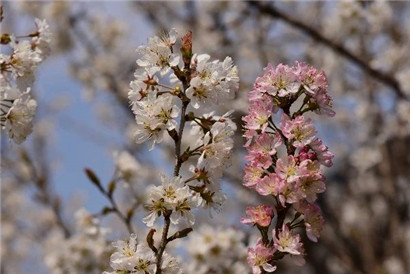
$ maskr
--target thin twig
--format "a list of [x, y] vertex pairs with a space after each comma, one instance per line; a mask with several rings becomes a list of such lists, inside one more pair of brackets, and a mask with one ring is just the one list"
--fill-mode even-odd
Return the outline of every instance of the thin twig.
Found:
[[131, 224], [131, 218], [128, 217], [123, 214], [120, 210], [118, 206], [113, 197], [113, 195], [108, 192], [99, 184], [94, 183], [94, 184], [100, 191], [109, 201], [110, 202], [112, 211], [122, 220], [125, 225], [127, 229], [130, 234], [134, 233], [134, 230]]

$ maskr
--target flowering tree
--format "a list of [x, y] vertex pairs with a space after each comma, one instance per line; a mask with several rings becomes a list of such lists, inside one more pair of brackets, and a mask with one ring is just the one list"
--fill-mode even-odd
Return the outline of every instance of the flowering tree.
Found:
[[[407, 273], [409, 248], [407, 239], [409, 228], [408, 156], [409, 72], [407, 16], [410, 6], [403, 2], [278, 3], [262, 2], [135, 2], [101, 5], [55, 1], [38, 3], [5, 3], [2, 25], [1, 89], [2, 143], [2, 272], [26, 273], [28, 264], [33, 273], [145, 273], [256, 273], [274, 271], [281, 273]], [[79, 160], [91, 154], [79, 143], [83, 140], [113, 154], [112, 175], [98, 164], [107, 156], [97, 157], [75, 169], [69, 161], [61, 165], [72, 174], [81, 174], [84, 167], [92, 187], [102, 195], [89, 190], [85, 176], [64, 178], [56, 164], [61, 125], [81, 138], [72, 149]], [[69, 86], [75, 107], [84, 101], [98, 116], [90, 122], [84, 112], [42, 93], [62, 75], [45, 83], [43, 74], [54, 74], [47, 64], [66, 65], [75, 87]], [[87, 207], [60, 189], [63, 183], [88, 192]], [[107, 132], [116, 132], [115, 138], [105, 138]], [[337, 154], [334, 159], [324, 142]], [[38, 65], [49, 54], [47, 62]], [[135, 44], [143, 44], [135, 51]]]

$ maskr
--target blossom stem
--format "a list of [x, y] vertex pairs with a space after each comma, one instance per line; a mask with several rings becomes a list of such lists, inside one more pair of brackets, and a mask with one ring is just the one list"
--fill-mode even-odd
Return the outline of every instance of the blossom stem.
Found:
[[131, 219], [125, 216], [119, 209], [115, 201], [111, 196], [107, 194], [106, 196], [110, 202], [112, 206], [114, 211], [115, 211], [117, 215], [124, 223], [127, 229], [130, 234], [134, 233], [134, 231], [131, 224]]
[[196, 180], [196, 178], [197, 177], [193, 176], [184, 181], [184, 185], [194, 180]]
[[302, 110], [303, 108], [309, 100], [308, 101], [309, 97], [307, 96], [306, 95], [305, 99], [304, 99], [302, 104], [298, 110], [292, 115], [292, 119], [293, 119], [297, 116], [301, 115], [303, 113]]
[[[189, 101], [184, 100], [184, 98], [182, 98], [181, 118], [180, 121], [177, 140], [175, 142], [175, 152], [176, 162], [174, 170], [174, 176], [178, 176], [182, 165], [181, 155], [181, 144], [183, 132], [185, 125], [186, 119], [185, 121], [186, 110], [189, 103]], [[185, 86], [187, 86], [188, 85], [184, 83], [184, 89], [186, 90]], [[181, 94], [184, 96], [185, 97], [185, 94]]]
[[131, 216], [125, 216], [120, 210], [118, 206], [113, 197], [113, 193], [109, 190], [107, 190], [103, 187], [98, 178], [91, 170], [87, 169], [84, 170], [91, 181], [103, 195], [107, 198], [111, 205], [110, 211], [115, 213], [121, 220], [125, 225], [127, 229], [130, 234], [134, 233], [133, 226], [132, 228], [131, 221]]
[[[189, 99], [188, 99], [183, 91], [180, 96], [182, 103], [181, 113], [181, 117], [179, 125], [178, 134], [177, 138], [174, 139], [175, 145], [175, 153], [176, 161], [174, 169], [174, 177], [178, 176], [183, 162], [181, 158], [181, 147], [182, 137], [185, 125], [186, 119], [185, 121], [186, 110], [189, 103]], [[164, 226], [162, 234], [161, 242], [159, 247], [156, 259], [156, 265], [157, 267], [156, 274], [161, 274], [162, 272], [161, 268], [162, 260], [162, 256], [168, 242], [168, 235], [170, 224], [170, 218], [171, 212], [167, 212], [164, 216]], [[182, 77], [183, 81], [184, 92], [188, 87], [189, 83], [186, 79]]]
[[159, 83], [157, 83], [157, 85], [162, 87], [165, 88], [172, 90], [176, 89], [169, 86]]
[[269, 239], [268, 235], [267, 228], [259, 226], [258, 224], [257, 227], [260, 232], [262, 237], [262, 241], [265, 246], [267, 246], [269, 243]]
[[277, 231], [278, 229], [282, 228], [283, 224], [285, 220], [285, 218], [289, 209], [290, 209], [290, 206], [287, 206], [281, 210], [278, 211], [278, 220], [276, 226]]
[[298, 114], [300, 115], [304, 114], [304, 113], [315, 109], [315, 107], [308, 107], [304, 109]]
[[162, 234], [161, 241], [158, 251], [156, 259], [156, 264], [157, 268], [156, 270], [156, 274], [161, 274], [162, 272], [161, 268], [162, 260], [162, 256], [165, 250], [166, 246], [168, 242], [168, 235], [170, 224], [170, 213], [168, 214], [164, 215], [164, 226]]
[[291, 229], [298, 228], [296, 227], [301, 227], [303, 225], [304, 221], [304, 219], [300, 220], [300, 221], [296, 223], [291, 225], [290, 228]]

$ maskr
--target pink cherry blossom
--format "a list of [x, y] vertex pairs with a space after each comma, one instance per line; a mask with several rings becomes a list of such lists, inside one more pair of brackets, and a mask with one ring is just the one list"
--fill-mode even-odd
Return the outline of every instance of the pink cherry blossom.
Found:
[[309, 177], [322, 178], [323, 176], [320, 169], [320, 164], [317, 160], [313, 161], [309, 159], [305, 159], [299, 163], [299, 167], [298, 169], [300, 177]]
[[268, 101], [257, 101], [252, 103], [249, 107], [249, 114], [242, 119], [245, 123], [245, 129], [251, 132], [245, 133], [245, 137], [250, 138], [254, 136], [255, 131], [265, 132], [266, 128], [267, 128], [269, 119], [272, 113], [273, 106], [271, 101], [267, 100]]
[[268, 154], [264, 153], [257, 149], [254, 149], [250, 148], [252, 149], [248, 155], [244, 157], [246, 158], [245, 159], [249, 161], [254, 165], [265, 169], [269, 168], [272, 164], [273, 163], [272, 156]]
[[299, 234], [296, 234], [289, 230], [289, 227], [285, 224], [283, 224], [282, 228], [276, 236], [276, 229], [273, 229], [272, 234], [273, 234], [274, 246], [278, 251], [288, 253], [295, 255], [301, 255], [303, 252], [303, 245]]
[[325, 91], [327, 90], [319, 89], [314, 97], [313, 104], [318, 108], [314, 111], [319, 115], [324, 114], [331, 117], [335, 116], [336, 112], [332, 109], [333, 107], [333, 100], [331, 96]]
[[316, 156], [316, 157], [321, 164], [330, 168], [333, 164], [332, 160], [335, 155], [329, 151], [328, 147], [326, 146], [322, 143], [322, 139], [318, 138], [315, 138], [309, 145], [311, 149], [315, 152]]
[[249, 205], [246, 209], [246, 213], [249, 218], [245, 219], [246, 218], [241, 218], [241, 223], [248, 224], [256, 225], [263, 227], [267, 227], [270, 225], [274, 212], [273, 208], [271, 206], [265, 205], [259, 205], [254, 207]]
[[316, 155], [317, 158], [320, 163], [325, 166], [330, 167], [333, 165], [332, 160], [334, 158], [334, 154], [329, 151], [327, 146], [323, 144], [321, 139], [319, 138], [315, 138], [309, 145]]
[[280, 125], [283, 135], [292, 141], [293, 146], [298, 147], [302, 147], [307, 145], [312, 142], [315, 137], [316, 130], [310, 118], [306, 119], [303, 115], [298, 116], [294, 119], [290, 119], [286, 114], [282, 114], [281, 121]]
[[[285, 219], [300, 217], [293, 215], [297, 212], [302, 214], [307, 236], [311, 241], [317, 241], [323, 226], [323, 218], [317, 205], [313, 204], [316, 200], [318, 194], [324, 192], [326, 188], [324, 176], [320, 168], [321, 165], [330, 167], [334, 156], [316, 135], [317, 132], [311, 118], [306, 118], [305, 113], [311, 111], [332, 116], [336, 113], [332, 110], [333, 100], [327, 93], [328, 83], [324, 72], [301, 62], [295, 62], [293, 67], [281, 64], [275, 67], [270, 64], [264, 69], [264, 74], [256, 79], [252, 91], [248, 93], [249, 107], [249, 114], [243, 118], [245, 132], [244, 136], [248, 139], [245, 145], [248, 153], [244, 158], [249, 162], [245, 167], [244, 185], [254, 190], [263, 196], [272, 195], [279, 204], [274, 207], [263, 205], [246, 208], [247, 218], [241, 218], [242, 223], [257, 225], [261, 232], [265, 243], [270, 242], [269, 247], [258, 242], [256, 247], [248, 249], [248, 263], [252, 268], [254, 273], [268, 272], [277, 269], [270, 263], [275, 263], [277, 259], [272, 256], [277, 251], [284, 255], [288, 254], [295, 263], [300, 265], [304, 263], [304, 251], [300, 235], [295, 233], [286, 223], [280, 228], [275, 227], [278, 221], [277, 207], [284, 209]], [[271, 224], [274, 228], [271, 240], [261, 227], [268, 228]], [[281, 109], [280, 124], [275, 124], [279, 117], [275, 116]], [[294, 102], [304, 102], [296, 108]]]
[[248, 255], [247, 260], [248, 264], [252, 267], [252, 270], [253, 274], [258, 274], [262, 273], [261, 267], [264, 271], [265, 271], [269, 273], [275, 272], [276, 268], [276, 267], [269, 263], [275, 251], [273, 248], [267, 247], [263, 245], [261, 240], [259, 240], [254, 248], [248, 248]]
[[299, 80], [302, 84], [306, 92], [311, 96], [315, 96], [318, 90], [326, 90], [328, 87], [328, 85], [325, 73], [321, 69], [320, 71], [313, 67], [308, 65], [305, 63], [296, 61], [294, 65], [294, 72], [297, 76]]
[[282, 144], [282, 140], [279, 134], [274, 135], [263, 133], [258, 136], [253, 145], [247, 147], [249, 154], [244, 158], [249, 161], [254, 165], [262, 167], [266, 169], [273, 164], [272, 155], [276, 155], [276, 148]]
[[251, 188], [255, 186], [260, 180], [264, 172], [262, 168], [260, 166], [253, 164], [247, 164], [245, 167], [244, 185], [247, 187]]
[[297, 76], [292, 69], [292, 68], [286, 65], [280, 64], [275, 68], [271, 64], [267, 64], [269, 65], [264, 69], [264, 74], [256, 79], [254, 88], [260, 91], [260, 92], [269, 94], [275, 96], [283, 97], [297, 93], [299, 89], [300, 85]]
[[316, 242], [320, 236], [323, 226], [324, 220], [322, 214], [321, 216], [321, 211], [318, 205], [304, 201], [299, 202], [296, 206], [295, 204], [295, 209], [301, 213], [304, 214], [306, 233], [308, 237], [311, 241]]
[[256, 189], [259, 194], [265, 196], [270, 195], [274, 195], [276, 196], [284, 190], [285, 186], [285, 181], [279, 177], [276, 173], [270, 173], [269, 175], [262, 178], [256, 186]]
[[303, 198], [300, 196], [300, 192], [298, 189], [298, 185], [300, 185], [296, 182], [292, 183], [286, 183], [286, 181], [284, 185], [281, 190], [281, 191], [278, 196], [279, 200], [279, 201], [283, 207], [286, 207], [286, 203], [293, 204], [299, 202], [299, 200]]
[[300, 176], [299, 168], [297, 164], [296, 160], [293, 155], [288, 155], [288, 156], [285, 161], [281, 158], [277, 160], [275, 171], [278, 175], [280, 178], [285, 180], [289, 183], [294, 182], [298, 180]]
[[323, 177], [319, 178], [319, 179], [315, 177], [309, 176], [305, 177], [304, 177], [299, 181], [298, 188], [298, 195], [302, 198], [306, 199], [308, 202], [313, 203], [317, 198], [317, 194], [320, 193], [324, 192], [326, 190], [326, 186]]

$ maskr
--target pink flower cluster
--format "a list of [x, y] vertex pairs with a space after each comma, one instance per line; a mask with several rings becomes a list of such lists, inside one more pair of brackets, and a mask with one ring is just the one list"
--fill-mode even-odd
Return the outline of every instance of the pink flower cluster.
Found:
[[[316, 135], [317, 131], [311, 119], [305, 116], [307, 112], [313, 112], [330, 116], [336, 115], [332, 108], [332, 98], [327, 94], [328, 83], [324, 72], [301, 62], [296, 62], [292, 67], [280, 63], [276, 68], [270, 64], [266, 67], [262, 76], [257, 78], [253, 89], [249, 94], [249, 114], [243, 118], [245, 131], [244, 135], [247, 140], [245, 146], [248, 152], [245, 158], [248, 162], [245, 168], [244, 185], [262, 195], [272, 197], [272, 205], [261, 205], [247, 208], [246, 213], [249, 218], [242, 218], [241, 222], [246, 224], [257, 225], [262, 237], [255, 247], [248, 250], [248, 263], [253, 267], [253, 273], [260, 273], [262, 268], [269, 273], [276, 269], [274, 261], [288, 254], [302, 263], [304, 253], [300, 235], [292, 230], [300, 226], [305, 229], [307, 237], [312, 241], [316, 242], [322, 229], [323, 221], [320, 209], [315, 203], [318, 194], [326, 191], [325, 179], [320, 166], [330, 167], [334, 156]], [[272, 224], [273, 227], [270, 240], [268, 230]]]

